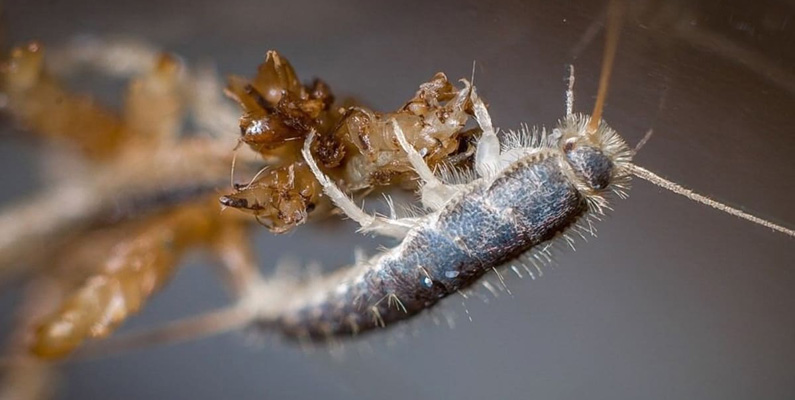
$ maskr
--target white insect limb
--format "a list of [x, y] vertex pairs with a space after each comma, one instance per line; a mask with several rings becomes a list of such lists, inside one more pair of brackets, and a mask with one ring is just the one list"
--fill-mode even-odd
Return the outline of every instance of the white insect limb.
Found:
[[426, 184], [443, 186], [443, 184], [434, 174], [421, 156], [412, 145], [409, 144], [404, 133], [395, 119], [391, 119], [390, 123], [393, 129], [395, 135], [402, 149], [406, 152], [408, 160], [419, 176]]
[[420, 154], [416, 150], [407, 140], [404, 133], [395, 119], [391, 119], [390, 124], [391, 124], [395, 135], [401, 147], [406, 153], [410, 163], [424, 183], [421, 188], [421, 198], [423, 206], [436, 210], [441, 209], [447, 201], [456, 195], [460, 191], [452, 185], [448, 185], [441, 181], [431, 170]]
[[404, 238], [406, 233], [417, 224], [418, 219], [414, 218], [408, 218], [392, 219], [368, 214], [358, 206], [333, 182], [321, 171], [311, 154], [310, 148], [316, 134], [314, 130], [308, 134], [302, 150], [302, 155], [318, 181], [323, 187], [325, 193], [329, 196], [336, 206], [340, 208], [347, 216], [357, 222], [361, 227], [362, 231], [369, 232], [400, 239]]
[[473, 106], [475, 118], [483, 133], [477, 144], [475, 159], [475, 168], [477, 173], [481, 176], [486, 177], [498, 170], [497, 165], [499, 164], [500, 148], [500, 144], [492, 124], [490, 116], [484, 104], [477, 94], [475, 87], [472, 87], [471, 99]]
[[639, 166], [630, 163], [628, 166], [632, 174], [651, 183], [692, 200], [756, 224], [766, 227], [793, 237], [795, 237], [795, 231], [773, 223], [724, 204], [694, 192], [678, 184], [661, 177]]

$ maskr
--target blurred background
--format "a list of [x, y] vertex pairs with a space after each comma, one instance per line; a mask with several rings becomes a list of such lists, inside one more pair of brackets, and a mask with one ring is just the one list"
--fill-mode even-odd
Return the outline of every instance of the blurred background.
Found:
[[[433, 311], [399, 327], [348, 342], [341, 354], [318, 350], [309, 353], [291, 344], [238, 332], [171, 346], [159, 346], [94, 361], [66, 365], [58, 399], [218, 399], [498, 398], [613, 399], [620, 398], [795, 399], [795, 245], [792, 239], [696, 204], [637, 180], [627, 200], [615, 201], [615, 211], [598, 226], [600, 236], [558, 256], [541, 280], [508, 279], [514, 296], [465, 300], [471, 323], [457, 295]], [[3, 2], [7, 44], [19, 44], [35, 38], [52, 47], [80, 34], [133, 36], [178, 54], [191, 63], [212, 61], [221, 74], [253, 75], [267, 50], [276, 49], [291, 61], [301, 78], [322, 77], [339, 97], [352, 96], [379, 110], [394, 110], [413, 95], [418, 85], [440, 70], [453, 79], [470, 77], [473, 59], [477, 64], [475, 83], [488, 104], [496, 126], [508, 129], [523, 123], [551, 126], [564, 114], [566, 64], [576, 65], [576, 111], [591, 112], [604, 45], [600, 29], [607, 2], [533, 1], [338, 2], [178, 1], [19, 0]], [[604, 117], [634, 146], [651, 127], [655, 133], [635, 162], [689, 187], [789, 227], [795, 226], [795, 130], [795, 4], [781, 0], [648, 1], [630, 2]], [[351, 262], [355, 245], [372, 251], [391, 242], [359, 236], [350, 222], [332, 220], [298, 227], [293, 233], [276, 237], [263, 230], [255, 238], [263, 270], [270, 270], [283, 255], [305, 262], [316, 260], [331, 268]], [[230, 301], [204, 259], [198, 253], [159, 296], [121, 330], [151, 326], [221, 306]], [[36, 148], [12, 139], [18, 133], [6, 120], [0, 147], [0, 200], [4, 205], [38, 190]], [[0, 294], [0, 325], [7, 335], [19, 292], [12, 289]], [[96, 92], [99, 98], [112, 104], [122, 95], [117, 89]]]

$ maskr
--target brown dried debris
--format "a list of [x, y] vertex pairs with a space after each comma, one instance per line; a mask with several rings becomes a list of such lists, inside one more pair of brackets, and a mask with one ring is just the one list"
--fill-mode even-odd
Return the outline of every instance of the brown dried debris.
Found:
[[[42, 45], [32, 44], [14, 49], [0, 68], [0, 90], [7, 101], [3, 108], [24, 130], [95, 162], [85, 164], [86, 172], [64, 175], [75, 181], [62, 183], [67, 190], [45, 191], [5, 210], [0, 219], [0, 272], [7, 272], [22, 264], [28, 274], [36, 273], [29, 285], [32, 292], [25, 305], [36, 305], [36, 313], [27, 313], [18, 325], [18, 339], [14, 344], [16, 349], [30, 347], [34, 356], [44, 359], [56, 359], [68, 355], [87, 339], [107, 336], [127, 318], [140, 310], [152, 295], [165, 285], [178, 267], [182, 253], [193, 247], [215, 248], [229, 241], [228, 232], [237, 232], [234, 238], [240, 242], [233, 250], [246, 254], [248, 242], [239, 240], [248, 222], [233, 214], [219, 212], [216, 192], [228, 178], [231, 155], [223, 140], [206, 136], [184, 137], [182, 133], [193, 82], [186, 80], [184, 68], [175, 57], [165, 54], [153, 54], [154, 65], [129, 81], [122, 111], [117, 114], [96, 103], [88, 96], [70, 92], [44, 65]], [[224, 260], [235, 260], [226, 244]], [[248, 264], [234, 269], [254, 268]]]
[[[91, 260], [101, 265], [61, 302], [59, 308], [39, 322], [31, 349], [37, 356], [50, 359], [62, 357], [70, 353], [88, 338], [99, 338], [107, 336], [130, 315], [137, 313], [151, 295], [165, 285], [175, 270], [180, 256], [187, 248], [203, 243], [209, 243], [218, 229], [219, 219], [214, 207], [205, 203], [183, 206], [162, 216], [158, 216], [114, 243], [103, 251], [102, 258]], [[207, 218], [215, 214], [217, 218]]]
[[339, 109], [333, 107], [334, 97], [326, 84], [318, 79], [306, 86], [300, 83], [291, 64], [275, 51], [269, 51], [254, 80], [248, 81], [239, 77], [231, 77], [227, 93], [240, 104], [244, 112], [240, 119], [241, 141], [263, 156], [269, 165], [249, 183], [236, 185], [234, 192], [221, 198], [222, 205], [243, 210], [252, 214], [273, 232], [284, 232], [305, 221], [313, 210], [329, 208], [321, 188], [300, 156], [300, 148], [311, 130], [318, 132], [311, 150], [323, 169], [345, 190], [352, 193], [383, 185], [408, 183], [415, 175], [388, 122], [395, 119], [408, 139], [420, 152], [431, 167], [447, 162], [466, 158], [470, 150], [469, 141], [478, 132], [463, 130], [471, 111], [469, 83], [464, 80], [460, 89], [451, 84], [443, 73], [438, 73], [428, 82], [422, 84], [414, 97], [396, 111], [385, 113], [377, 112], [361, 106]]

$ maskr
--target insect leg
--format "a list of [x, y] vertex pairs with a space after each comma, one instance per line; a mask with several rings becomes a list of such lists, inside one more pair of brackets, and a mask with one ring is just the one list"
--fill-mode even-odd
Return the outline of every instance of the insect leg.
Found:
[[440, 209], [449, 199], [456, 195], [459, 191], [455, 186], [446, 184], [439, 179], [431, 170], [423, 158], [412, 145], [408, 143], [404, 133], [395, 119], [390, 121], [396, 137], [402, 148], [406, 153], [410, 163], [424, 183], [421, 189], [421, 197], [423, 206], [436, 210]]
[[395, 135], [402, 149], [406, 152], [408, 160], [419, 176], [426, 184], [435, 185], [444, 185], [434, 174], [421, 156], [412, 145], [408, 143], [404, 133], [395, 119], [391, 119], [390, 123], [393, 129]]
[[489, 115], [485, 105], [477, 95], [475, 87], [472, 87], [471, 98], [473, 105], [474, 115], [477, 122], [483, 132], [481, 137], [477, 144], [475, 159], [475, 168], [477, 173], [481, 176], [488, 176], [498, 170], [497, 165], [499, 164], [500, 148], [500, 143], [494, 129]]
[[375, 233], [381, 235], [402, 239], [411, 228], [415, 226], [418, 222], [418, 218], [408, 218], [392, 219], [368, 214], [358, 206], [333, 182], [320, 169], [312, 156], [310, 148], [316, 134], [313, 129], [306, 138], [302, 151], [302, 155], [318, 181], [323, 187], [325, 193], [329, 196], [336, 206], [340, 208], [348, 217], [360, 224], [362, 231]]

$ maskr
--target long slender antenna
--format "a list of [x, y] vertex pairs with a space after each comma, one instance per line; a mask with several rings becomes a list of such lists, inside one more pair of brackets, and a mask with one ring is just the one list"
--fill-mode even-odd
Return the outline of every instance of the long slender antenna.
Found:
[[588, 132], [591, 133], [595, 132], [601, 120], [602, 113], [608, 90], [610, 78], [617, 50], [620, 30], [623, 17], [624, 3], [620, 0], [611, 0], [608, 6], [607, 17], [607, 21], [606, 42], [603, 55], [603, 63], [600, 75], [599, 85], [596, 102], [591, 117], [588, 127]]
[[473, 86], [474, 86], [475, 80], [474, 82], [475, 77], [476, 67], [476, 60], [473, 60], [472, 67], [470, 85]]
[[705, 196], [697, 193], [678, 184], [661, 177], [639, 166], [632, 164], [628, 164], [629, 170], [632, 174], [653, 184], [697, 202], [748, 221], [774, 230], [795, 238], [795, 231], [773, 223], [722, 203]]
[[571, 64], [567, 67], [569, 68], [569, 73], [568, 84], [566, 94], [566, 116], [568, 117], [573, 114], [574, 98], [574, 89], [575, 79], [574, 66], [575, 65]]

